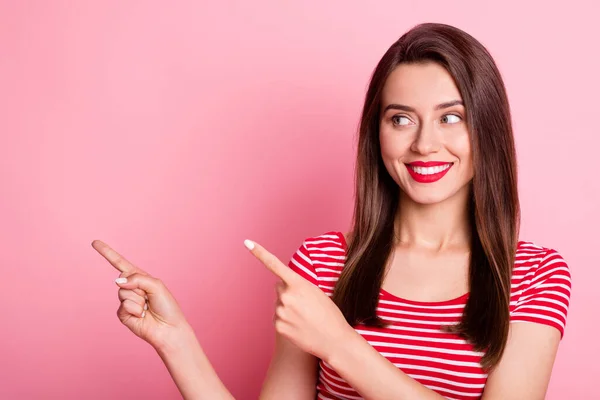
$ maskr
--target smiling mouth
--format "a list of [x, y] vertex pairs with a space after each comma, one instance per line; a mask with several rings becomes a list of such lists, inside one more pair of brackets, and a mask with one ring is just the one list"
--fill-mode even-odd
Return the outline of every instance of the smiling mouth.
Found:
[[409, 169], [410, 169], [416, 173], [422, 175], [433, 175], [444, 171], [448, 169], [452, 166], [453, 163], [447, 163], [447, 164], [429, 167], [417, 166], [409, 164], [407, 165]]
[[439, 180], [446, 175], [446, 174], [455, 163], [449, 162], [413, 162], [415, 163], [405, 164], [405, 165], [411, 177], [418, 183], [431, 183]]

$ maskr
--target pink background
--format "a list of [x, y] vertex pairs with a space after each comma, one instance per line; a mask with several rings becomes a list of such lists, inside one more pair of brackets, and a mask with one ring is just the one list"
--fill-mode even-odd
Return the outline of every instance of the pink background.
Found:
[[599, 220], [600, 186], [594, 175], [600, 142], [598, 115], [598, 11], [592, 0], [561, 3], [500, 2], [394, 1], [365, 2], [331, 1], [261, 2], [135, 1], [0, 1], [0, 221], [0, 305], [0, 399], [74, 399], [179, 398], [177, 390], [155, 351], [120, 324], [115, 314], [118, 304], [115, 270], [90, 247], [91, 240], [102, 239], [167, 283], [179, 301], [223, 380], [238, 399], [256, 399], [272, 350], [273, 277], [242, 247], [244, 238], [256, 239], [286, 262], [304, 238], [331, 230], [347, 230], [351, 216], [355, 134], [364, 93], [372, 69], [391, 43], [412, 26], [423, 21], [447, 22], [468, 31], [490, 49], [504, 76], [512, 106], [519, 157], [523, 218], [522, 238], [558, 249], [572, 267], [574, 289], [565, 338], [561, 345], [549, 391], [548, 399], [590, 398], [597, 388], [599, 347], [598, 296], [597, 227]]

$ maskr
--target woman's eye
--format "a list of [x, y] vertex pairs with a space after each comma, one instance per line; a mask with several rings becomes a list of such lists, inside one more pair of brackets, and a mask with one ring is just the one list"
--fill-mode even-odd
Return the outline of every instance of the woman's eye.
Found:
[[411, 124], [410, 123], [410, 119], [404, 116], [397, 115], [392, 117], [392, 122], [396, 125], [402, 126]]
[[453, 124], [461, 121], [461, 117], [460, 117], [457, 115], [451, 114], [447, 114], [442, 117], [442, 122], [445, 123]]

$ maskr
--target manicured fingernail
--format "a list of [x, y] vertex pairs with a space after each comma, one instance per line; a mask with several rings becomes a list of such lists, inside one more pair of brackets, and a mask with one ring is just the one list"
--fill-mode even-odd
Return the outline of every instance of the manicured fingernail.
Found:
[[245, 240], [244, 243], [244, 244], [249, 250], [253, 250], [254, 248], [254, 244], [253, 242], [249, 240]]
[[143, 311], [141, 315], [141, 318], [144, 318], [145, 316], [145, 311]]
[[148, 300], [148, 296], [146, 295], [144, 295], [145, 300]]
[[123, 284], [127, 282], [127, 278], [123, 277], [119, 278], [118, 278], [114, 281], [118, 284]]
[[144, 305], [144, 310], [147, 310], [148, 309], [148, 305], [146, 302]]

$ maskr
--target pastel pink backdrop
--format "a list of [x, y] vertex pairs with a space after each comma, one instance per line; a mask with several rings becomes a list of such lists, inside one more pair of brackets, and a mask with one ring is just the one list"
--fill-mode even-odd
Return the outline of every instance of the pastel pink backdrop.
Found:
[[213, 2], [181, 1], [1, 1], [0, 6], [0, 185], [0, 249], [2, 317], [0, 324], [0, 399], [79, 399], [176, 398], [180, 396], [155, 351], [120, 324], [115, 314], [118, 305], [116, 279], [118, 273], [89, 246], [93, 239], [103, 239], [134, 262], [164, 280], [177, 297], [220, 376], [238, 399], [256, 398], [272, 352], [273, 335], [271, 322], [274, 278], [242, 247], [245, 237], [258, 240], [286, 262], [304, 238], [331, 230], [347, 230], [352, 212], [354, 136], [369, 75], [389, 45], [411, 26], [427, 20], [457, 25], [483, 42], [496, 58], [509, 92], [518, 147], [523, 215], [522, 237], [559, 250], [570, 264], [573, 276], [573, 294], [566, 335], [561, 345], [547, 398], [590, 398], [597, 388], [599, 350], [597, 233], [600, 186], [594, 177], [600, 139], [598, 128], [599, 60], [593, 53], [600, 35], [594, 2], [573, 1], [567, 6], [545, 2], [509, 2], [383, 1]]

